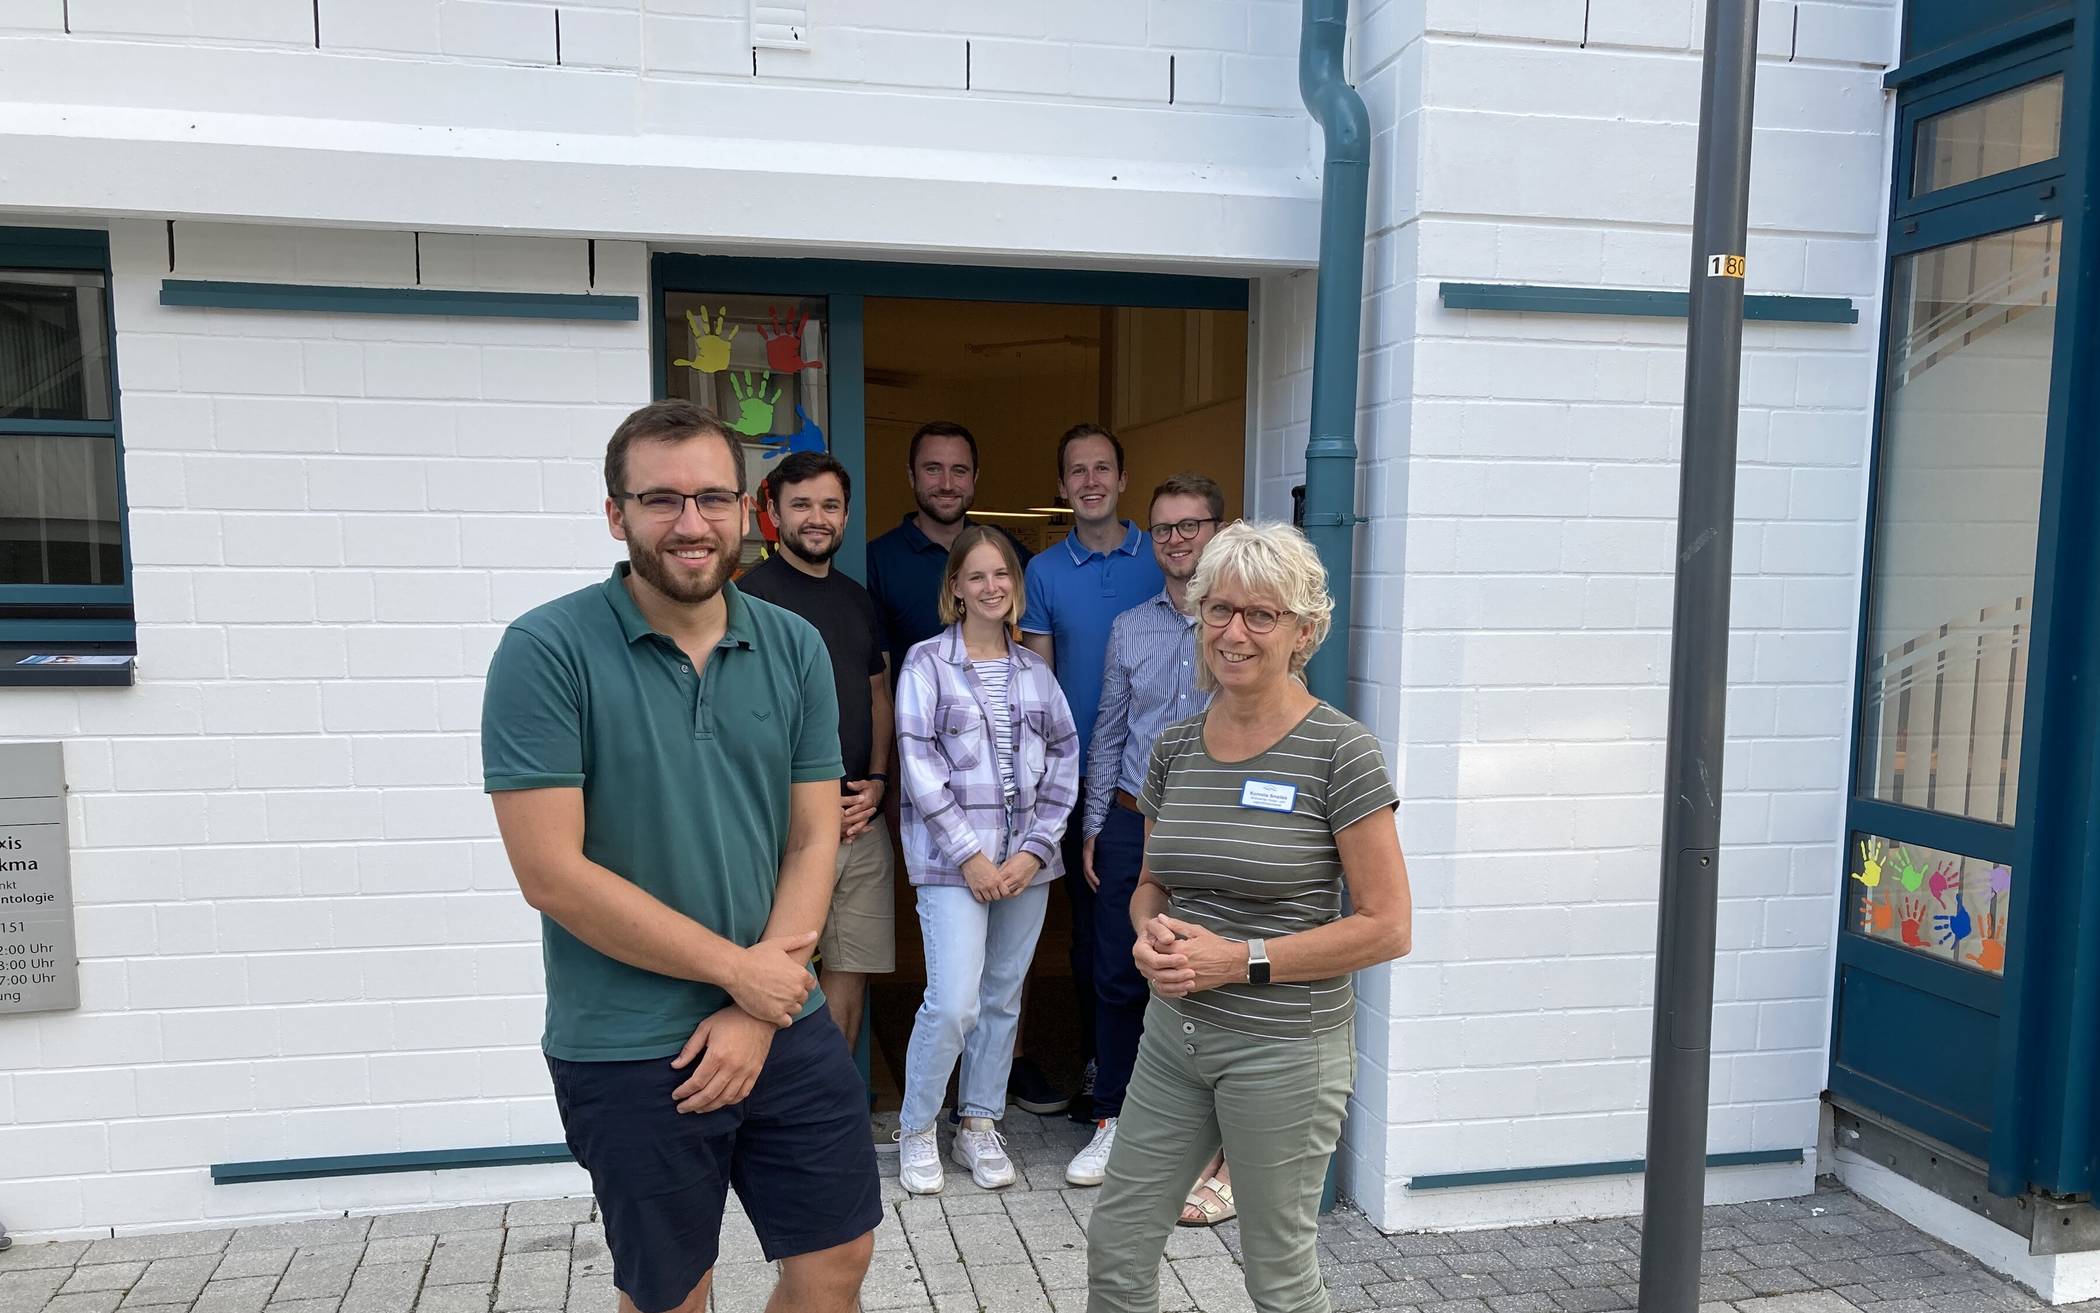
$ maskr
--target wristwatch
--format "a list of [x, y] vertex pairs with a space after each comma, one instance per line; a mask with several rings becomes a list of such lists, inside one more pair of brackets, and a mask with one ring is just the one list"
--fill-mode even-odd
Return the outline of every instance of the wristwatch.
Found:
[[1271, 967], [1267, 956], [1265, 939], [1253, 939], [1246, 942], [1248, 958], [1248, 984], [1265, 985], [1271, 982]]

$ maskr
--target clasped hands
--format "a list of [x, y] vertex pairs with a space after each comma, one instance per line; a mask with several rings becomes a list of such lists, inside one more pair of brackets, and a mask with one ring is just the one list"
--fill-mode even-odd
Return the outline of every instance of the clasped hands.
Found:
[[1133, 948], [1134, 963], [1156, 993], [1164, 997], [1175, 998], [1246, 980], [1248, 972], [1246, 943], [1227, 939], [1204, 927], [1160, 913], [1148, 918], [1140, 927]]
[[849, 842], [867, 830], [879, 814], [887, 789], [883, 781], [875, 779], [847, 781], [841, 801], [841, 842]]
[[1042, 862], [1033, 854], [1023, 851], [1009, 856], [1003, 863], [995, 864], [981, 850], [962, 864], [961, 871], [974, 898], [980, 902], [991, 902], [1016, 895], [1026, 890], [1042, 867]]
[[723, 984], [734, 1003], [705, 1017], [670, 1064], [674, 1069], [695, 1068], [671, 1093], [679, 1112], [704, 1113], [737, 1103], [748, 1096], [762, 1069], [776, 1031], [794, 1023], [815, 982], [801, 956], [818, 940], [817, 931], [764, 940], [740, 950], [733, 977]]

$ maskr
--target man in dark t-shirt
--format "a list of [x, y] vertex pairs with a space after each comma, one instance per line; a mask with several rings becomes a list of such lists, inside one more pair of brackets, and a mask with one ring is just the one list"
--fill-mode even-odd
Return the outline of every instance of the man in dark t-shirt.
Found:
[[834, 457], [821, 451], [788, 454], [769, 474], [764, 484], [767, 508], [779, 530], [778, 551], [738, 580], [740, 590], [802, 616], [816, 628], [829, 652], [839, 703], [839, 732], [844, 768], [837, 881], [820, 945], [820, 983], [835, 1022], [851, 1042], [859, 1031], [868, 976], [894, 971], [893, 853], [882, 812], [893, 736], [893, 716], [882, 629], [872, 597], [861, 585], [831, 566], [842, 542], [850, 505], [850, 475]]

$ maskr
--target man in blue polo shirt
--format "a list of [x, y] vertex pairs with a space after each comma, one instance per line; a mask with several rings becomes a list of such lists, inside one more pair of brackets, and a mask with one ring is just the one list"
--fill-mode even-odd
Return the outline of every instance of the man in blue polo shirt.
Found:
[[[938, 419], [922, 425], [910, 438], [907, 474], [917, 508], [893, 528], [868, 543], [866, 551], [867, 589], [874, 599], [885, 633], [893, 680], [911, 646], [945, 630], [939, 615], [941, 579], [950, 549], [966, 524], [973, 503], [979, 462], [977, 441], [966, 426]], [[1016, 541], [1016, 554], [1025, 566], [1031, 554]]]
[[[1110, 631], [1116, 616], [1162, 592], [1165, 580], [1145, 531], [1119, 517], [1119, 498], [1125, 488], [1124, 454], [1118, 437], [1100, 424], [1079, 424], [1062, 434], [1058, 449], [1058, 486], [1075, 520], [1070, 534], [1029, 561], [1025, 573], [1026, 610], [1021, 621], [1022, 642], [1052, 663], [1079, 730], [1082, 762], [1086, 757], [1103, 688], [1103, 672]], [[1064, 880], [1072, 905], [1071, 959], [1086, 1076], [1070, 1111], [1074, 1119], [1093, 1120], [1090, 1098], [1095, 1047], [1093, 889], [1088, 879]], [[1076, 816], [1064, 835], [1066, 870], [1083, 871], [1081, 828]]]
[[719, 418], [684, 401], [659, 401], [628, 416], [609, 441], [605, 464], [609, 529], [629, 554], [608, 580], [535, 608], [508, 627], [488, 670], [482, 730], [485, 779], [506, 851], [526, 900], [541, 912], [547, 1000], [544, 1046], [568, 1145], [592, 1179], [626, 1312], [699, 1313], [707, 1307], [727, 1189], [737, 1189], [767, 1258], [783, 1264], [774, 1306], [839, 1313], [855, 1308], [882, 1208], [862, 1081], [807, 969], [831, 896], [840, 831], [838, 705], [830, 661], [816, 629], [792, 612], [744, 595], [732, 584], [749, 507], [740, 442]]

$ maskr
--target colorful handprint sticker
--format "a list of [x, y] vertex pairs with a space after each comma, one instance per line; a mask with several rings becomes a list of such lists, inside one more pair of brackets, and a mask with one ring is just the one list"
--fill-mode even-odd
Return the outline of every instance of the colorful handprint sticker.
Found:
[[1858, 843], [1861, 869], [1850, 873], [1852, 879], [1860, 882], [1870, 891], [1879, 887], [1882, 881], [1885, 844], [1880, 838], [1861, 838]]
[[711, 374], [723, 371], [730, 363], [731, 343], [740, 330], [741, 325], [728, 325], [726, 336], [723, 332], [727, 313], [726, 307], [718, 307], [712, 328], [709, 328], [704, 305], [698, 316], [689, 310], [684, 313], [693, 340], [692, 357], [676, 359], [673, 366], [690, 368], [698, 372]]
[[805, 309], [794, 307], [784, 314], [778, 306], [769, 306], [769, 324], [759, 328], [765, 342], [768, 370], [778, 373], [795, 373], [802, 370], [822, 367], [823, 361], [803, 358], [802, 333], [810, 317]]
[[791, 434], [767, 434], [760, 437], [760, 454], [767, 459], [784, 456], [791, 452], [822, 452], [828, 450], [824, 432], [798, 403], [794, 410], [800, 422], [798, 429]]
[[737, 414], [730, 422], [730, 428], [747, 437], [762, 437], [771, 433], [775, 407], [782, 393], [780, 385], [772, 382], [770, 374], [740, 371], [730, 376], [731, 394], [737, 405]]
[[1980, 969], [1995, 974], [2002, 974], [2004, 968], [2006, 947], [2007, 917], [1999, 914], [1994, 908], [1986, 913], [1982, 928], [1982, 942], [1975, 953], [1970, 954], [1966, 960]]

